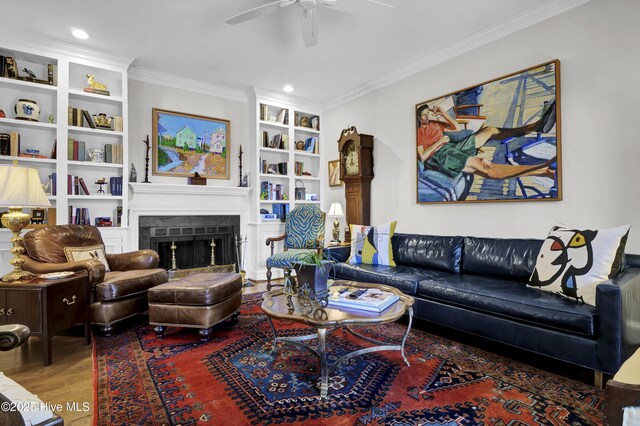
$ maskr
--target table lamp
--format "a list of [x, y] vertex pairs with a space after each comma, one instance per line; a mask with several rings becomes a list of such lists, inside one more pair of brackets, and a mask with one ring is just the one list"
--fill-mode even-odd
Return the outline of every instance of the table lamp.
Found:
[[339, 227], [340, 225], [338, 217], [344, 217], [344, 213], [340, 203], [338, 202], [333, 202], [329, 210], [328, 214], [329, 218], [333, 216], [335, 219], [333, 223], [333, 238], [331, 242], [340, 243], [340, 231]]
[[20, 233], [30, 222], [31, 214], [21, 212], [23, 207], [35, 208], [42, 207], [50, 207], [51, 205], [43, 189], [37, 168], [19, 167], [15, 161], [13, 165], [0, 165], [0, 207], [8, 207], [9, 211], [2, 216], [1, 221], [2, 225], [12, 231], [14, 237], [10, 240], [14, 246], [10, 249], [14, 256], [10, 263], [14, 267], [13, 271], [1, 277], [3, 282], [18, 283], [29, 281], [33, 274], [22, 270], [23, 260], [21, 256], [25, 251]]

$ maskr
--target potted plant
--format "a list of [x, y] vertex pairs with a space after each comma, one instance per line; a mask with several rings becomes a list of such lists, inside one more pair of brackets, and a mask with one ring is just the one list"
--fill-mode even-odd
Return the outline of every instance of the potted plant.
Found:
[[333, 266], [333, 262], [326, 258], [325, 254], [315, 251], [310, 251], [301, 257], [298, 262], [293, 263], [293, 267], [296, 271], [297, 289], [299, 295], [306, 285], [310, 298], [325, 305], [327, 301], [330, 271]]

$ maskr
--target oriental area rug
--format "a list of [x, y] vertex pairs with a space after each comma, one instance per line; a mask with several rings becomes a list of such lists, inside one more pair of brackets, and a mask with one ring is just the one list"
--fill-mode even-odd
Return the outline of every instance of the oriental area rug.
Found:
[[[168, 328], [164, 340], [157, 340], [151, 326], [146, 325], [108, 337], [94, 338], [94, 425], [274, 425], [283, 424], [332, 425], [601, 425], [604, 391], [417, 330], [411, 330], [405, 351], [412, 366], [407, 367], [399, 352], [378, 352], [351, 358], [335, 370], [330, 378], [329, 396], [325, 399], [319, 397], [319, 363], [317, 357], [305, 349], [281, 342], [273, 352], [272, 332], [267, 319], [260, 309], [261, 295], [245, 295], [238, 322], [222, 324], [216, 328], [209, 342], [201, 343], [195, 330]], [[329, 334], [327, 347], [329, 362], [344, 354], [369, 344], [339, 330]], [[405, 329], [405, 324], [387, 324], [358, 330], [364, 334], [382, 340], [400, 341]], [[309, 334], [310, 329], [300, 324], [275, 321], [280, 335], [292, 336]]]

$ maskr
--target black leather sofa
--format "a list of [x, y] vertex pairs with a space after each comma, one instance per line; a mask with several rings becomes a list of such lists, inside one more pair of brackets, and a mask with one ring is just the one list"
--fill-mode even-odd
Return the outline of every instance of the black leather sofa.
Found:
[[596, 382], [602, 379], [602, 372], [613, 374], [640, 343], [640, 255], [626, 255], [621, 272], [611, 279], [599, 284], [596, 291], [596, 306], [580, 304], [557, 295], [526, 286], [543, 240], [529, 239], [504, 239], [449, 236], [436, 236], [405, 234], [398, 233], [391, 238], [396, 267], [345, 263], [349, 255], [350, 247], [334, 247], [327, 249], [327, 254], [337, 262], [333, 270], [335, 278], [386, 284], [397, 288], [415, 298], [414, 315], [419, 318], [591, 369], [596, 372]]

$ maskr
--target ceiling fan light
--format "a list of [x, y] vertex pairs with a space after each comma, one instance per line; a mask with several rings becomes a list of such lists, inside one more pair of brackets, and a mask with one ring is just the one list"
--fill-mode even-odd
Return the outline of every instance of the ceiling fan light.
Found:
[[292, 86], [288, 84], [284, 86], [283, 89], [284, 92], [289, 93], [293, 92], [294, 90], [293, 86]]

